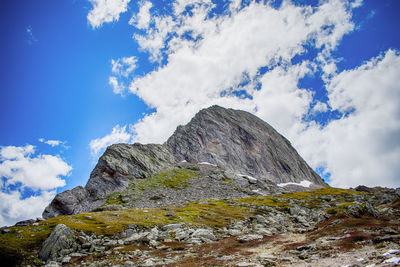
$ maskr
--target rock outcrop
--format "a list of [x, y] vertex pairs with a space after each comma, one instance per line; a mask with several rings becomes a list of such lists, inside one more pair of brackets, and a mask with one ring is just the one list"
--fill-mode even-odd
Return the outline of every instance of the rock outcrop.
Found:
[[[96, 165], [85, 187], [78, 187], [58, 194], [42, 214], [44, 219], [62, 215], [68, 215], [97, 210], [155, 207], [178, 204], [210, 198], [239, 197], [277, 193], [288, 191], [314, 189], [328, 185], [312, 170], [291, 145], [289, 141], [273, 129], [270, 125], [248, 112], [213, 106], [199, 112], [187, 125], [178, 127], [174, 134], [163, 144], [116, 144], [109, 146]], [[305, 181], [312, 185], [308, 188], [300, 187], [278, 187], [279, 183], [300, 183]]]
[[63, 249], [65, 253], [70, 253], [69, 249], [73, 249], [77, 247], [73, 239], [74, 235], [70, 228], [63, 224], [58, 224], [53, 231], [49, 237], [45, 240], [39, 253], [39, 258], [45, 261], [49, 259], [53, 260], [57, 258], [62, 255]]
[[240, 174], [248, 175], [264, 181], [272, 181], [277, 183], [298, 182], [306, 180], [318, 185], [326, 186], [322, 179], [315, 173], [299, 155], [286, 138], [281, 135], [268, 124], [257, 117], [247, 112], [239, 110], [227, 109], [217, 106], [213, 106], [209, 108], [201, 110], [187, 125], [178, 127], [174, 134], [169, 138], [166, 144], [171, 153], [180, 160], [185, 160], [189, 162], [209, 162]]
[[67, 216], [60, 216], [28, 225], [3, 228], [0, 234], [0, 262], [4, 266], [197, 266], [397, 266], [400, 262], [400, 199], [397, 193], [400, 189], [378, 188], [369, 188], [361, 186], [353, 190], [326, 187], [311, 191], [288, 193], [240, 198], [211, 199], [177, 205], [154, 208], [94, 212]]
[[[98, 212], [81, 215], [73, 215], [68, 221], [73, 229], [59, 223], [41, 247], [40, 255], [42, 259], [47, 260], [46, 266], [152, 266], [188, 266], [194, 264], [198, 266], [362, 266], [397, 266], [400, 261], [400, 212], [399, 199], [395, 189], [383, 188], [370, 188], [364, 186], [351, 190], [326, 188], [305, 192], [299, 192], [247, 198], [210, 200], [177, 206], [133, 211]], [[114, 224], [116, 216], [123, 226]], [[127, 220], [136, 211], [135, 219]], [[29, 228], [25, 231], [34, 232], [35, 228]]]

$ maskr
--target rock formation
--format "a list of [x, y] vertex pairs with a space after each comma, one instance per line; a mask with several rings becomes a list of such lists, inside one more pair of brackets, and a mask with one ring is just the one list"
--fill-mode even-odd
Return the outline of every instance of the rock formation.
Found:
[[264, 181], [272, 181], [276, 183], [299, 182], [306, 180], [318, 185], [326, 186], [322, 179], [315, 173], [299, 155], [286, 138], [281, 135], [268, 124], [257, 117], [247, 112], [239, 110], [227, 109], [217, 106], [199, 111], [187, 125], [178, 127], [174, 134], [166, 142], [168, 149], [178, 160], [185, 160], [189, 162], [209, 162], [225, 168], [234, 172], [251, 176]]
[[[43, 213], [43, 218], [49, 218], [61, 215], [67, 215], [96, 210], [130, 208], [144, 208], [178, 204], [210, 198], [235, 197], [242, 197], [254, 195], [277, 193], [290, 190], [290, 186], [286, 187], [276, 186], [282, 183], [299, 183], [305, 181], [311, 184], [310, 189], [328, 186], [325, 182], [312, 170], [291, 145], [289, 141], [273, 129], [270, 125], [248, 112], [213, 106], [197, 113], [187, 125], [178, 127], [173, 135], [163, 144], [117, 144], [109, 146], [96, 165], [85, 187], [78, 187], [58, 194]], [[302, 187], [291, 186], [292, 190], [298, 190]]]
[[398, 266], [400, 262], [400, 206], [399, 189], [359, 187], [351, 190], [326, 187], [311, 191], [288, 193], [253, 197], [203, 200], [176, 206], [165, 206], [161, 208], [136, 209], [95, 212], [57, 217], [27, 225], [3, 228], [0, 234], [0, 259], [3, 266], [121, 266], [259, 266]]

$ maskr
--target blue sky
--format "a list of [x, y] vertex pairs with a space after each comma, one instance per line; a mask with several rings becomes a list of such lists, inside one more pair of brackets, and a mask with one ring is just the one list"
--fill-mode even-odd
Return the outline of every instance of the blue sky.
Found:
[[177, 126], [188, 122], [199, 109], [215, 104], [247, 110], [267, 121], [290, 140], [302, 156], [333, 186], [349, 187], [363, 183], [367, 185], [400, 186], [398, 177], [400, 154], [400, 69], [399, 0], [367, 1], [348, 1], [342, 0], [320, 1], [180, 1], [81, 0], [47, 1], [7, 0], [0, 3], [1, 65], [0, 116], [2, 128], [0, 132], [0, 174], [2, 178], [2, 191], [0, 195], [0, 224], [11, 224], [18, 220], [39, 216], [54, 194], [86, 183], [92, 169], [107, 145], [120, 142], [164, 142]]

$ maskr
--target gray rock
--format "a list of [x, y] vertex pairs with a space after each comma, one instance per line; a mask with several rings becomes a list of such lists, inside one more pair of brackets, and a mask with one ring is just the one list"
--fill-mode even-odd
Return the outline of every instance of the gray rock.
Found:
[[139, 242], [147, 241], [148, 242], [147, 236], [149, 235], [149, 232], [145, 232], [141, 233], [135, 233], [131, 236], [125, 239], [124, 241], [124, 245], [128, 245], [133, 244]]
[[153, 260], [152, 259], [148, 259], [144, 261], [142, 265], [143, 266], [154, 266], [155, 264]]
[[[307, 164], [298, 154], [289, 141], [277, 132], [268, 124], [250, 113], [238, 110], [228, 109], [216, 106], [199, 111], [187, 125], [178, 127], [173, 135], [163, 144], [115, 144], [108, 147], [93, 170], [85, 187], [80, 186], [57, 195], [43, 213], [43, 218], [49, 218], [61, 215], [67, 215], [98, 210], [112, 210], [130, 208], [151, 208], [172, 205], [177, 205], [189, 202], [213, 198], [224, 198], [243, 197], [256, 194], [279, 193], [288, 189], [276, 186], [276, 183], [310, 181], [314, 184], [314, 188], [328, 186]], [[171, 188], [152, 188], [144, 190], [139, 196], [129, 192], [128, 188], [136, 187], [138, 179], [149, 179], [164, 170], [173, 168], [177, 169], [182, 168], [194, 170], [199, 176], [196, 181], [179, 190]], [[119, 196], [120, 204], [106, 204], [106, 197], [115, 192], [125, 192]], [[305, 190], [304, 187], [292, 190]]]
[[49, 259], [53, 259], [57, 258], [62, 250], [73, 248], [75, 245], [76, 247], [75, 241], [73, 238], [73, 233], [70, 228], [63, 224], [58, 224], [50, 235], [43, 244], [39, 253], [39, 258], [45, 261]]
[[166, 144], [171, 153], [175, 155], [178, 159], [190, 162], [208, 162], [219, 166], [223, 166], [227, 169], [240, 174], [247, 175], [263, 180], [269, 180], [277, 183], [309, 181], [317, 185], [328, 186], [305, 162], [291, 145], [289, 141], [276, 131], [268, 124], [250, 113], [243, 111], [223, 108], [218, 106], [213, 106], [199, 111], [187, 125], [178, 127], [175, 132], [168, 140]]
[[126, 261], [123, 266], [124, 267], [132, 267], [136, 266], [136, 264], [130, 261]]
[[71, 258], [72, 257], [67, 256], [65, 257], [61, 260], [62, 265], [63, 264], [66, 264], [70, 262]]
[[85, 187], [79, 186], [71, 190], [65, 191], [57, 195], [45, 210], [42, 216], [46, 219], [57, 216], [75, 214], [95, 210], [101, 206], [104, 202], [104, 198], [111, 193], [124, 190], [129, 184], [132, 179], [140, 179], [148, 177], [171, 165], [176, 160], [168, 151], [164, 145], [147, 144], [149, 145], [135, 144], [131, 145], [127, 144], [117, 144], [109, 146], [98, 162], [91, 174], [88, 182]]
[[81, 186], [78, 186], [71, 190], [67, 190], [61, 193], [57, 194], [50, 204], [45, 209], [42, 215], [44, 219], [55, 217], [61, 215], [67, 215], [79, 213], [84, 211], [82, 205], [77, 205], [88, 198], [89, 194], [87, 190]]
[[117, 240], [111, 240], [106, 242], [105, 241], [104, 246], [108, 249], [117, 245], [117, 243], [118, 245]]
[[185, 225], [183, 223], [179, 223], [177, 224], [168, 224], [163, 226], [162, 229], [164, 231], [173, 231], [182, 227], [183, 226]]
[[229, 229], [228, 232], [230, 235], [236, 236], [242, 234], [242, 231], [238, 229]]
[[49, 262], [43, 266], [47, 267], [57, 267], [62, 266], [60, 264], [54, 261], [51, 261]]
[[25, 220], [17, 222], [15, 225], [16, 226], [27, 226], [32, 224], [36, 222], [36, 220], [32, 219], [28, 219], [30, 220]]
[[249, 234], [247, 235], [241, 236], [237, 238], [238, 241], [243, 243], [245, 242], [249, 242], [261, 240], [263, 237], [262, 235], [254, 234]]
[[214, 241], [217, 240], [215, 236], [211, 230], [207, 229], [198, 229], [194, 232], [193, 232], [192, 236], [190, 237], [195, 238], [202, 240], [204, 242]]
[[256, 221], [261, 224], [265, 223], [266, 222], [266, 218], [264, 216], [260, 215], [256, 215]]
[[236, 264], [236, 267], [247, 267], [254, 266], [254, 264], [247, 262], [240, 262]]
[[159, 240], [159, 232], [157, 228], [158, 227], [153, 227], [155, 228], [152, 228], [150, 232], [147, 236], [147, 238], [150, 242], [152, 240], [156, 241]]
[[185, 229], [179, 228], [181, 229], [177, 229], [175, 233], [175, 239], [180, 240], [180, 241], [188, 239], [190, 236], [190, 231], [189, 231], [186, 229]]

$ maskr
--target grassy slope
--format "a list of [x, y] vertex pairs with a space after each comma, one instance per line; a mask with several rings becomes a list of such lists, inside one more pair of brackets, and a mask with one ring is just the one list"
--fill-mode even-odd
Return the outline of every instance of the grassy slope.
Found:
[[42, 243], [57, 224], [62, 223], [73, 229], [94, 233], [98, 235], [112, 235], [122, 231], [130, 224], [135, 224], [144, 228], [179, 222], [183, 222], [191, 225], [206, 226], [216, 228], [226, 226], [234, 220], [241, 220], [266, 212], [262, 208], [266, 206], [279, 209], [284, 211], [289, 209], [292, 201], [298, 204], [307, 206], [311, 208], [317, 208], [325, 201], [332, 198], [336, 200], [330, 203], [331, 207], [326, 212], [332, 213], [332, 209], [336, 209], [336, 212], [344, 212], [347, 206], [352, 203], [354, 195], [364, 194], [355, 191], [331, 188], [323, 188], [313, 191], [303, 192], [273, 196], [253, 197], [241, 199], [212, 200], [200, 202], [189, 203], [179, 207], [168, 207], [138, 210], [132, 209], [116, 211], [109, 211], [85, 213], [75, 215], [61, 216], [43, 221], [34, 226], [18, 227], [10, 227], [8, 233], [0, 234], [0, 258], [6, 263], [20, 262], [23, 258], [24, 264], [41, 262], [35, 257]]

